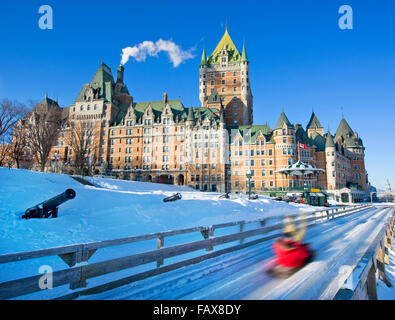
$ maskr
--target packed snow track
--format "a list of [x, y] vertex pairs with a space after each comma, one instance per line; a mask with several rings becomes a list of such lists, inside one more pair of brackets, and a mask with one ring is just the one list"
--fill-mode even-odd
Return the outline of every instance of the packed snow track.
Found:
[[316, 255], [313, 261], [288, 279], [278, 279], [270, 277], [265, 271], [273, 264], [272, 251], [273, 240], [266, 242], [193, 265], [134, 283], [96, 295], [82, 296], [78, 299], [167, 299], [212, 300], [269, 299], [332, 299], [339, 287], [334, 285], [345, 281], [348, 275], [346, 271], [358, 261], [373, 241], [377, 232], [383, 225], [391, 212], [392, 208], [371, 207], [355, 213], [314, 225], [308, 229], [305, 241], [310, 244]]

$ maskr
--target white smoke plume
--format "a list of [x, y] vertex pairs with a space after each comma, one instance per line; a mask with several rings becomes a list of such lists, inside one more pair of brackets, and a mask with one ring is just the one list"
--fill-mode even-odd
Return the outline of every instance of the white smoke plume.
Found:
[[140, 62], [146, 60], [147, 56], [157, 57], [158, 53], [163, 51], [167, 52], [169, 58], [173, 64], [174, 67], [178, 67], [181, 63], [188, 59], [191, 59], [195, 57], [191, 52], [195, 49], [194, 48], [184, 51], [176, 44], [171, 40], [164, 40], [160, 39], [154, 43], [155, 42], [150, 41], [145, 41], [139, 44], [132, 47], [127, 47], [122, 50], [122, 55], [121, 64], [123, 65], [127, 63], [132, 56], [136, 61]]

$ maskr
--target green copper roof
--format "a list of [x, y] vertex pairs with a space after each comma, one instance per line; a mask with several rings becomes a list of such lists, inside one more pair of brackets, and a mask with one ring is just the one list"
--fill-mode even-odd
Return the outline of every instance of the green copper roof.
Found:
[[232, 129], [234, 129], [239, 130], [240, 134], [244, 137], [245, 134], [250, 134], [247, 132], [250, 132], [251, 138], [251, 144], [255, 144], [256, 140], [260, 133], [265, 136], [266, 141], [269, 142], [275, 142], [273, 141], [272, 140], [272, 132], [271, 128], [267, 125], [250, 125], [248, 126], [229, 126], [228, 128], [230, 133]]
[[[133, 103], [132, 108], [133, 106], [136, 117], [136, 120], [139, 121], [142, 117], [146, 108], [150, 105], [156, 120], [162, 113], [163, 109], [165, 106], [162, 99], [157, 101], [143, 102]], [[175, 120], [179, 114], [181, 117], [183, 112], [184, 112], [184, 108], [181, 101], [177, 99], [178, 100], [168, 100], [167, 102], [172, 110], [173, 116]], [[130, 106], [126, 104], [121, 104], [117, 107], [120, 109], [114, 121], [115, 126], [116, 125], [120, 124], [125, 117]]]
[[241, 62], [248, 62], [247, 54], [246, 53], [245, 44], [243, 44], [243, 48], [242, 53]]
[[[200, 107], [192, 108], [184, 108], [180, 100], [169, 100], [166, 102], [170, 105], [173, 116], [173, 120], [177, 122], [180, 121], [186, 121], [191, 119], [195, 119], [192, 121], [196, 121], [200, 120], [203, 121], [207, 118], [216, 122], [219, 123], [219, 117], [216, 113], [219, 111], [214, 108]], [[153, 101], [151, 102], [145, 102], [133, 103], [134, 114], [136, 115], [136, 121], [140, 123], [146, 107], [151, 106], [154, 117], [154, 121], [158, 122], [162, 114], [164, 106], [163, 101]], [[127, 113], [130, 106], [125, 104], [119, 105], [120, 110], [114, 122], [114, 125], [118, 125], [121, 124]]]
[[334, 140], [333, 142], [333, 138], [329, 130], [328, 131], [328, 132], [326, 136], [325, 148], [335, 147]]
[[217, 90], [217, 89], [216, 85], [213, 89], [213, 91], [208, 98], [207, 104], [221, 104], [221, 98]]
[[207, 65], [207, 59], [205, 49], [203, 49], [202, 57], [200, 65], [201, 66]]
[[84, 84], [83, 87], [74, 102], [80, 101], [84, 101], [85, 91], [90, 87], [96, 90], [100, 90], [99, 98], [103, 98], [107, 101], [112, 101], [112, 94], [114, 85], [114, 81], [112, 73], [111, 68], [102, 62], [99, 67], [89, 84]]
[[341, 144], [345, 143], [346, 148], [347, 147], [363, 147], [363, 144], [361, 139], [356, 137], [356, 135], [347, 122], [343, 117], [336, 132], [335, 139], [335, 143], [338, 143], [339, 139]]
[[307, 126], [307, 129], [310, 129], [323, 128], [314, 112], [313, 112], [311, 116], [310, 120]]
[[196, 120], [194, 116], [193, 108], [189, 108], [188, 113], [187, 121], [194, 121]]
[[229, 56], [229, 62], [240, 62], [241, 60], [241, 56], [229, 35], [227, 29], [226, 29], [225, 33], [215, 49], [211, 55], [208, 60], [208, 63], [218, 63], [220, 62], [218, 56], [223, 48], [225, 46]]
[[313, 145], [316, 146], [316, 151], [323, 151], [325, 150], [326, 140], [322, 135], [316, 132], [313, 132], [311, 136], [311, 140]]
[[287, 128], [294, 128], [294, 127], [290, 122], [284, 112], [284, 110], [281, 114], [279, 119], [275, 128], [276, 131], [276, 129], [280, 129], [282, 128], [284, 123], [286, 124]]
[[311, 138], [309, 138], [307, 133], [303, 128], [302, 126], [299, 126], [296, 131], [295, 133], [296, 139], [296, 141], [306, 145], [311, 146], [313, 143]]
[[337, 140], [338, 137], [342, 136], [345, 138], [348, 136], [353, 136], [354, 134], [353, 130], [351, 128], [347, 122], [343, 117], [336, 132], [335, 139]]

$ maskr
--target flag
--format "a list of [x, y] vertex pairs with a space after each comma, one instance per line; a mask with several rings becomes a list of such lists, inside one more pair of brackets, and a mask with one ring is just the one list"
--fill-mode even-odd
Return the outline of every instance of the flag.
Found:
[[306, 145], [302, 144], [299, 142], [298, 141], [298, 146], [303, 149], [307, 148]]

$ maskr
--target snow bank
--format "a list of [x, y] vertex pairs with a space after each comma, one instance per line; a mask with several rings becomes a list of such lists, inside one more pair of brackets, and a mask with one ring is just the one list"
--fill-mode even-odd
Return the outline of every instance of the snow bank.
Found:
[[[288, 204], [262, 197], [257, 200], [249, 201], [246, 196], [234, 196], [230, 199], [218, 199], [219, 193], [203, 193], [186, 187], [98, 178], [90, 178], [91, 182], [101, 187], [84, 186], [66, 175], [0, 168], [0, 254], [37, 249], [76, 243], [96, 241], [151, 233], [203, 225], [210, 225], [225, 222], [247, 219], [254, 219], [293, 212], [311, 210], [308, 206]], [[38, 219], [24, 220], [20, 218], [26, 209], [65, 191], [68, 188], [73, 188], [77, 194], [76, 198], [61, 205], [59, 211], [59, 219]], [[176, 192], [182, 193], [182, 200], [171, 203], [162, 203], [163, 198]]]

